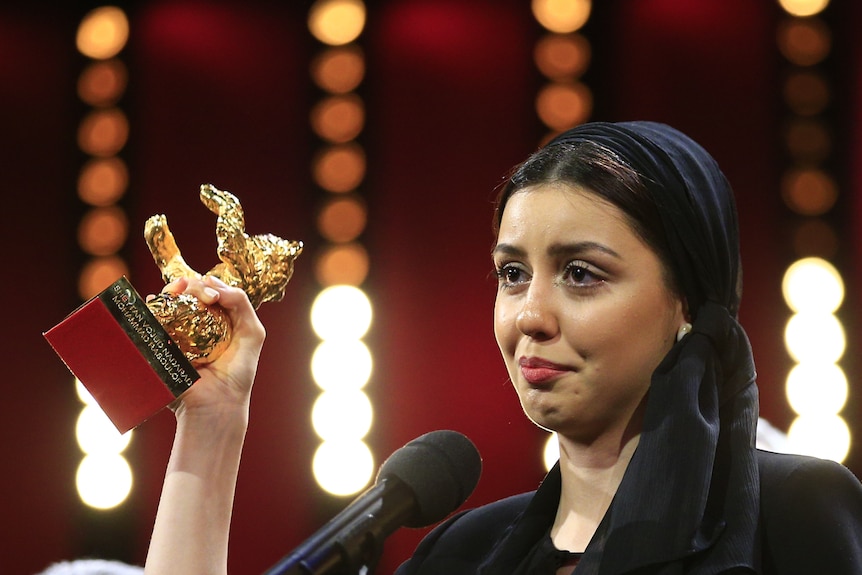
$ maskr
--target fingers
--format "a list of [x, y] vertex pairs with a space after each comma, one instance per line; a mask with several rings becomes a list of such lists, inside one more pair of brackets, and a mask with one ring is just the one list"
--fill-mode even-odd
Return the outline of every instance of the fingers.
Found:
[[206, 305], [212, 305], [220, 301], [220, 292], [197, 278], [183, 277], [168, 283], [161, 292], [173, 294], [186, 293], [192, 295]]
[[171, 282], [164, 287], [162, 292], [173, 294], [186, 293], [192, 295], [206, 305], [213, 305], [217, 304], [225, 310], [230, 318], [235, 334], [243, 334], [262, 341], [265, 336], [265, 331], [247, 295], [242, 289], [230, 286], [214, 276], [204, 276], [203, 278], [183, 277]]
[[[161, 293], [175, 295], [185, 292], [190, 278], [183, 277], [169, 283], [162, 288]], [[149, 302], [158, 296], [154, 294], [148, 294], [145, 298], [146, 302]]]
[[243, 333], [254, 336], [262, 341], [265, 336], [265, 330], [247, 296], [243, 290], [229, 286], [217, 278], [208, 276], [203, 279], [208, 288], [218, 292], [218, 302], [228, 313], [236, 333]]

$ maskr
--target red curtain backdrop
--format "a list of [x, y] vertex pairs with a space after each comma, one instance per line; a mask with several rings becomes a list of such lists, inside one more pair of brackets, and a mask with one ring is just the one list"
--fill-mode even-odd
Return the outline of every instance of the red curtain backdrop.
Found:
[[[531, 104], [537, 87], [530, 57], [536, 31], [524, 2], [419, 0], [386, 3], [371, 22], [368, 39], [371, 67], [367, 92], [370, 107], [368, 143], [372, 175], [367, 186], [373, 213], [369, 231], [373, 274], [371, 285], [376, 313], [373, 342], [376, 364], [371, 390], [376, 399], [381, 454], [390, 452], [414, 437], [435, 429], [455, 429], [473, 439], [484, 459], [483, 475], [469, 506], [535, 487], [542, 476], [541, 445], [546, 434], [525, 421], [493, 340], [492, 309], [496, 285], [490, 255], [492, 244], [491, 224], [493, 192], [509, 168], [536, 148], [540, 134]], [[403, 530], [389, 540], [380, 573], [390, 572], [411, 551], [422, 532]]]
[[[483, 456], [484, 473], [469, 506], [535, 487], [543, 474], [541, 450], [547, 435], [525, 420], [498, 355], [492, 329], [491, 221], [494, 190], [509, 169], [537, 147], [543, 134], [532, 104], [542, 81], [532, 62], [532, 48], [542, 32], [522, 0], [382, 0], [369, 3], [368, 25], [361, 39], [368, 73], [360, 89], [368, 114], [360, 139], [368, 154], [368, 174], [360, 189], [369, 205], [369, 223], [364, 238], [372, 259], [367, 287], [375, 310], [369, 342], [376, 362], [368, 389], [377, 413], [369, 440], [378, 462], [412, 438], [435, 429], [456, 429], [473, 439]], [[132, 229], [127, 249], [133, 282], [142, 294], [159, 290], [162, 283], [140, 235], [145, 218], [165, 212], [188, 262], [201, 272], [215, 264], [214, 216], [197, 200], [197, 188], [206, 181], [235, 193], [242, 200], [250, 233], [271, 232], [307, 243], [284, 301], [264, 304], [259, 311], [269, 331], [252, 404], [252, 419], [239, 480], [230, 554], [232, 575], [259, 574], [300, 543], [350, 500], [323, 495], [311, 477], [310, 462], [316, 443], [308, 412], [317, 393], [308, 370], [314, 343], [307, 313], [316, 291], [311, 265], [320, 243], [313, 225], [319, 201], [307, 168], [317, 145], [306, 118], [318, 93], [309, 80], [308, 64], [319, 48], [306, 29], [306, 5], [179, 0], [129, 4], [131, 43], [124, 53], [131, 84], [121, 104], [131, 120], [131, 140], [125, 152], [132, 178], [126, 202]], [[120, 511], [97, 515], [82, 508], [73, 489], [78, 453], [71, 433], [78, 410], [70, 376], [40, 335], [78, 305], [75, 278], [84, 259], [75, 244], [75, 228], [84, 208], [75, 197], [75, 178], [83, 159], [73, 137], [84, 108], [75, 98], [75, 82], [85, 60], [74, 52], [74, 31], [84, 11], [0, 8], [0, 96], [3, 198], [8, 202], [2, 242], [7, 259], [4, 412], [2, 420], [4, 519], [0, 528], [0, 572], [30, 574], [54, 561], [104, 551], [138, 564], [144, 559], [174, 427], [172, 414], [164, 411], [136, 431], [129, 453], [136, 476], [132, 496]], [[759, 372], [763, 415], [783, 428], [791, 418], [782, 387], [789, 364], [781, 338], [786, 313], [780, 292], [780, 274], [791, 259], [785, 210], [780, 203], [780, 60], [773, 42], [778, 7], [746, 0], [597, 1], [585, 34], [592, 43], [593, 61], [584, 79], [594, 93], [597, 120], [651, 119], [671, 123], [701, 141], [721, 162], [738, 196], [746, 283], [741, 318], [752, 340]], [[425, 530], [401, 530], [388, 540], [378, 573], [389, 573], [408, 555]], [[848, 114], [848, 163], [859, 153], [859, 115]], [[858, 94], [857, 67], [848, 65], [846, 85]], [[848, 171], [847, 194], [860, 180], [858, 169]], [[847, 212], [859, 219], [859, 201]], [[859, 412], [851, 390], [851, 415]]]
[[74, 414], [68, 410], [74, 399], [73, 379], [40, 335], [78, 305], [75, 295], [76, 247], [73, 242], [75, 214], [74, 184], [76, 173], [69, 160], [75, 156], [74, 140], [77, 106], [74, 95], [76, 55], [69, 47], [74, 40], [67, 17], [50, 20], [28, 11], [0, 10], [0, 175], [2, 179], [3, 223], [0, 227], [0, 243], [4, 257], [2, 358], [4, 367], [2, 387], [3, 415], [0, 419], [0, 489], [4, 519], [0, 523], [0, 573], [32, 573], [44, 566], [47, 556], [66, 557], [73, 553], [76, 506], [74, 499]]

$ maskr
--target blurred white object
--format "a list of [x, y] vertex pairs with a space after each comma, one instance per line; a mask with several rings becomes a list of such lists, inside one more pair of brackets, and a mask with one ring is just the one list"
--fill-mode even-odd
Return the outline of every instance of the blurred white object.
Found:
[[786, 433], [780, 430], [763, 418], [758, 419], [756, 434], [756, 447], [763, 450], [781, 453], [790, 453], [788, 438]]
[[51, 566], [37, 575], [143, 575], [144, 571], [142, 567], [133, 566], [116, 561], [95, 559], [82, 559], [66, 562], [56, 563]]

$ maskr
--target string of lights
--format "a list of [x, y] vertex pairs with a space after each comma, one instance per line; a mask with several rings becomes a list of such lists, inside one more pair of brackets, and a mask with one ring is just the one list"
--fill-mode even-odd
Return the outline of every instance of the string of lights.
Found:
[[[78, 127], [78, 146], [87, 158], [80, 171], [77, 186], [78, 196], [87, 208], [79, 223], [77, 237], [80, 248], [88, 257], [79, 275], [78, 290], [82, 301], [88, 300], [121, 276], [129, 273], [128, 265], [120, 254], [128, 235], [128, 216], [120, 203], [128, 187], [128, 171], [125, 163], [119, 155], [128, 140], [129, 124], [125, 114], [118, 104], [124, 93], [127, 82], [127, 68], [118, 56], [128, 40], [129, 24], [125, 13], [115, 6], [106, 6], [89, 11], [81, 20], [76, 35], [77, 50], [88, 59], [78, 79], [78, 97], [89, 107]], [[78, 396], [82, 404], [75, 431], [82, 457], [76, 475], [76, 484], [79, 496], [88, 507], [104, 510], [114, 508], [127, 499], [132, 487], [132, 469], [123, 454], [131, 439], [131, 431], [121, 436], [81, 383], [76, 381]]]
[[321, 289], [311, 307], [311, 325], [319, 340], [311, 361], [311, 374], [320, 392], [312, 409], [312, 426], [320, 441], [312, 462], [313, 476], [324, 491], [339, 496], [356, 494], [370, 482], [375, 468], [374, 457], [365, 439], [372, 426], [373, 408], [365, 389], [372, 373], [372, 354], [363, 339], [370, 328], [372, 317], [371, 302], [362, 287], [369, 270], [369, 256], [360, 238], [367, 224], [367, 207], [360, 190], [366, 168], [366, 153], [358, 141], [365, 124], [364, 102], [357, 91], [365, 75], [365, 53], [356, 41], [365, 27], [366, 9], [362, 0], [317, 0], [309, 11], [308, 24], [310, 32], [324, 47], [312, 61], [310, 76], [322, 95], [311, 110], [311, 127], [321, 143], [312, 163], [313, 180], [321, 192], [322, 200], [316, 221], [322, 244], [315, 258], [315, 277]]
[[795, 216], [792, 245], [797, 259], [788, 266], [782, 284], [784, 298], [791, 312], [785, 331], [785, 344], [794, 364], [786, 379], [786, 397], [796, 415], [788, 431], [789, 450], [842, 462], [850, 451], [851, 431], [841, 414], [848, 397], [848, 380], [840, 364], [846, 345], [844, 325], [836, 314], [844, 298], [844, 282], [841, 271], [833, 263], [839, 249], [838, 233], [828, 219], [839, 198], [839, 187], [828, 167], [832, 152], [832, 132], [827, 112], [831, 102], [831, 88], [824, 64], [831, 52], [831, 30], [820, 14], [827, 8], [828, 0], [780, 0], [784, 13], [778, 24], [777, 45], [785, 61], [785, 76], [781, 92], [786, 106], [784, 143], [789, 161], [782, 176], [781, 193], [785, 205]]

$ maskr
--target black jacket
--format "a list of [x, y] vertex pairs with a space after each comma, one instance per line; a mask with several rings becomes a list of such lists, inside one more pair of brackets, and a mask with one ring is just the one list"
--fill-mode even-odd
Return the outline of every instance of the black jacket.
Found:
[[[839, 575], [862, 574], [862, 485], [848, 469], [834, 462], [807, 457], [758, 451], [761, 489], [761, 507], [760, 520], [762, 563], [760, 573], [764, 575]], [[550, 473], [537, 491], [514, 496], [454, 516], [433, 530], [420, 544], [412, 557], [398, 569], [397, 575], [511, 575], [540, 538], [544, 536], [554, 519], [559, 496], [560, 481], [559, 470]], [[662, 564], [637, 571], [637, 575], [645, 575], [662, 572]]]

